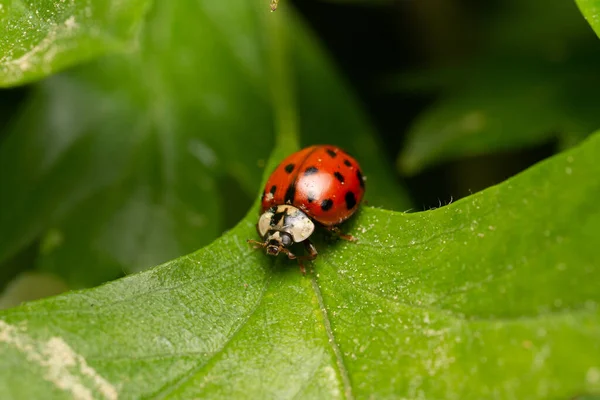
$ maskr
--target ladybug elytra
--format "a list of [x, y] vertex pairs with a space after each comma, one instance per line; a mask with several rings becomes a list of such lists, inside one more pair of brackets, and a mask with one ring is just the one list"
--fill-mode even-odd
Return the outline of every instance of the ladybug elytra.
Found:
[[[365, 192], [364, 178], [359, 165], [354, 158], [338, 147], [327, 145], [318, 145], [308, 147], [290, 155], [276, 168], [269, 178], [262, 195], [261, 208], [261, 215], [257, 224], [257, 229], [262, 241], [247, 240], [258, 248], [264, 248], [267, 254], [277, 256], [281, 251], [291, 259], [296, 259], [300, 265], [301, 271], [306, 273], [302, 261], [315, 259], [317, 255], [316, 249], [309, 239], [317, 224], [347, 240], [355, 240], [352, 236], [342, 234], [337, 226], [353, 215], [357, 210]], [[303, 256], [297, 256], [288, 249], [293, 243], [303, 243], [308, 254]]]

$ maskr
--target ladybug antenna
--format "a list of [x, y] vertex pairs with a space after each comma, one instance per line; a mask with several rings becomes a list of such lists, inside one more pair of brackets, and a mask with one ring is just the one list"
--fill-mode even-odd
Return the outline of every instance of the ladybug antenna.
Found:
[[270, 255], [276, 256], [278, 255], [280, 251], [284, 250], [283, 246], [279, 243], [275, 244], [272, 240], [268, 242], [261, 242], [250, 239], [246, 241], [254, 246], [252, 247], [255, 249], [265, 248], [266, 249], [266, 253]]
[[252, 244], [254, 249], [258, 249], [266, 247], [266, 243], [265, 243], [250, 239], [249, 240], [248, 238], [247, 243]]

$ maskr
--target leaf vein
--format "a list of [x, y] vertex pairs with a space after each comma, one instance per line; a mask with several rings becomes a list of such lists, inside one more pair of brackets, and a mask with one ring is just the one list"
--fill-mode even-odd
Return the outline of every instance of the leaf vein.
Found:
[[322, 294], [316, 280], [316, 276], [313, 272], [311, 279], [311, 283], [323, 317], [324, 325], [329, 341], [336, 358], [337, 363], [345, 390], [344, 391], [347, 399], [352, 400], [354, 397], [352, 391], [351, 380], [350, 382], [349, 373], [344, 363], [342, 352], [338, 346], [335, 338], [324, 302]]

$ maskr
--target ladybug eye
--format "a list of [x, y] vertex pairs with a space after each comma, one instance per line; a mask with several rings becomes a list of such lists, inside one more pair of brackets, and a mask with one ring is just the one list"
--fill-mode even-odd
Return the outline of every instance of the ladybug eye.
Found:
[[292, 244], [292, 239], [290, 235], [286, 234], [282, 234], [281, 237], [281, 241], [283, 245], [284, 246], [286, 247]]

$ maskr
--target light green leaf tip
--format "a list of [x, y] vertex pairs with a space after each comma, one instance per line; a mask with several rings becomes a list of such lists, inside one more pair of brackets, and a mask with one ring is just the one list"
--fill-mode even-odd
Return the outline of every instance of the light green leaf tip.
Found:
[[579, 8], [586, 20], [591, 26], [598, 36], [600, 37], [600, 0], [575, 0]]
[[256, 208], [238, 226], [202, 250], [150, 270], [91, 289], [23, 305], [0, 313], [0, 398], [141, 398], [452, 398], [565, 398], [600, 393], [600, 272], [597, 249], [600, 221], [599, 132], [576, 148], [541, 163], [506, 182], [434, 211], [407, 214], [366, 207], [343, 228], [357, 237], [359, 243], [317, 241], [320, 255], [307, 276], [302, 276], [294, 263], [249, 249], [245, 239], [255, 238]]

